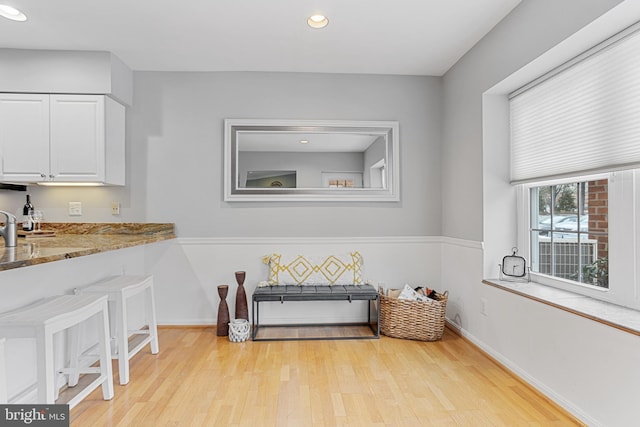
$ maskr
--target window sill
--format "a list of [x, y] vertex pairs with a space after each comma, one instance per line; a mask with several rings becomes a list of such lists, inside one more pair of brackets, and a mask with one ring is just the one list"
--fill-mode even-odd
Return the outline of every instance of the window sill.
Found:
[[557, 308], [592, 320], [618, 329], [635, 335], [640, 336], [640, 311], [620, 306], [585, 296], [547, 286], [532, 282], [521, 282], [503, 281], [496, 279], [485, 279], [483, 283]]

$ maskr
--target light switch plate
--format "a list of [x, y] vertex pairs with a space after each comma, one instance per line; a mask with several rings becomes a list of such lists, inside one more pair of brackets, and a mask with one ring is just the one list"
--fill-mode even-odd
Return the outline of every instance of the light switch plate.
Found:
[[71, 216], [81, 216], [82, 214], [82, 203], [80, 202], [69, 202], [68, 207], [68, 214]]

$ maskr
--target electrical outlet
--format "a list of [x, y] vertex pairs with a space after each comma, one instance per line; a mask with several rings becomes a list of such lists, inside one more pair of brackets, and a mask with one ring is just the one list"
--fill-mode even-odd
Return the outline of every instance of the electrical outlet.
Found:
[[487, 307], [488, 303], [486, 298], [480, 298], [480, 304], [481, 302], [480, 308], [481, 315], [488, 316], [488, 314]]
[[112, 202], [111, 205], [111, 214], [114, 215], [120, 215], [120, 203], [118, 202]]
[[68, 205], [68, 214], [71, 216], [81, 216], [82, 214], [82, 203], [80, 202], [69, 202]]

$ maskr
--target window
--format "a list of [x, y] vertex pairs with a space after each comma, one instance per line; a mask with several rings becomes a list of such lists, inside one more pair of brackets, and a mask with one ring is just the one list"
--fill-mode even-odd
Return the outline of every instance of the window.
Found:
[[564, 279], [591, 286], [609, 288], [608, 268], [608, 179], [599, 179], [590, 181], [561, 183], [530, 188], [530, 247], [532, 271], [550, 276]]
[[518, 217], [524, 226], [518, 246], [525, 249], [525, 257], [530, 261], [532, 281], [560, 288], [635, 309], [640, 309], [640, 263], [638, 257], [640, 253], [640, 169], [619, 171], [581, 178], [548, 182], [521, 184], [524, 190], [520, 194]]
[[519, 89], [509, 95], [511, 136], [510, 147], [511, 183], [518, 186], [518, 246], [526, 251], [532, 267], [530, 276], [535, 281], [640, 310], [640, 158], [640, 127], [638, 119], [640, 113], [640, 56], [636, 54], [640, 48], [640, 22], [630, 27]]

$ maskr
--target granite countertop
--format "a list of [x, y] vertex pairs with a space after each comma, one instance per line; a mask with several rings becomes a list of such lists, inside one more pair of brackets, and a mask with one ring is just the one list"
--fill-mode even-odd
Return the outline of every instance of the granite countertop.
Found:
[[[157, 242], [175, 238], [174, 225], [170, 223], [42, 223], [42, 230], [55, 230], [55, 237], [19, 237], [16, 248], [0, 247], [0, 271], [12, 269], [83, 256]], [[0, 245], [5, 242], [0, 237]]]

